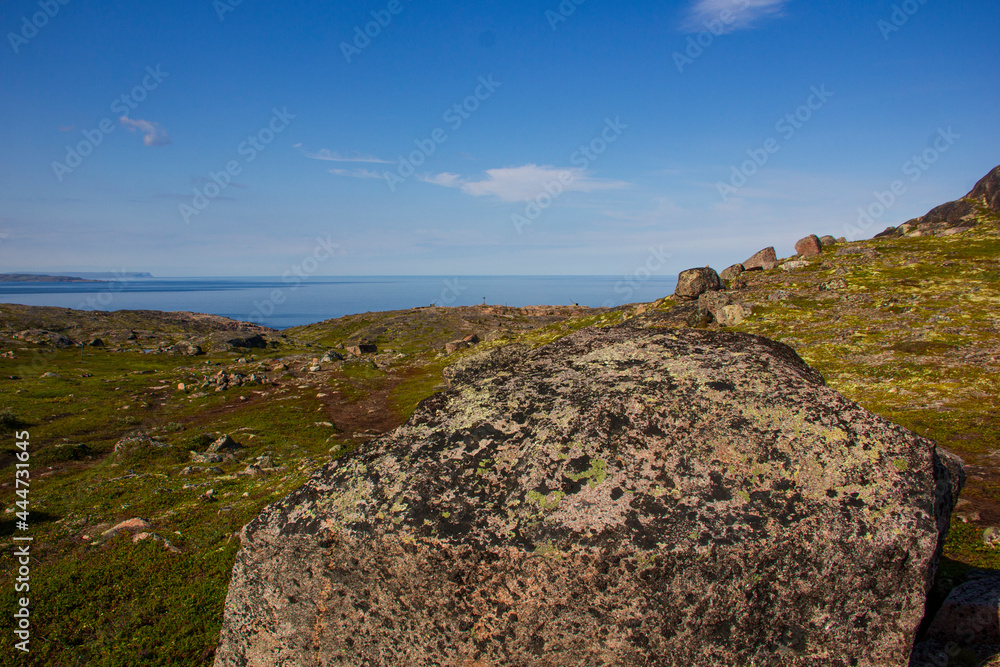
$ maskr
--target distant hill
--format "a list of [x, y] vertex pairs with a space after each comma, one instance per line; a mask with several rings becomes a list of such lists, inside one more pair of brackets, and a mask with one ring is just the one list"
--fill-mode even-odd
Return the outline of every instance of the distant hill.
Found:
[[78, 276], [66, 276], [38, 274], [0, 274], [0, 282], [106, 282], [102, 280], [89, 279]]
[[[150, 279], [155, 277], [151, 273], [147, 272], [72, 272], [77, 276], [81, 278], [104, 280]], [[48, 272], [40, 272], [36, 275], [49, 276], [59, 275]]]

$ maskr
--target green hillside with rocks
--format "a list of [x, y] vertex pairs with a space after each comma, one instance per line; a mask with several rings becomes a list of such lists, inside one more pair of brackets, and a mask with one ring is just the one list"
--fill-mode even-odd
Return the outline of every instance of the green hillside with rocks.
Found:
[[[938, 443], [965, 461], [968, 479], [952, 521], [933, 606], [974, 567], [1000, 571], [1000, 239], [995, 179], [960, 206], [856, 242], [816, 239], [815, 248], [760, 269], [724, 271], [726, 289], [610, 309], [487, 306], [419, 309], [348, 316], [280, 332], [212, 316], [144, 311], [97, 313], [0, 304], [0, 466], [3, 470], [0, 571], [11, 581], [18, 565], [13, 555], [14, 536], [31, 534], [32, 652], [17, 656], [10, 632], [3, 635], [5, 665], [211, 665], [221, 629], [223, 606], [242, 527], [269, 504], [293, 492], [324, 464], [403, 424], [421, 401], [444, 388], [442, 369], [484, 350], [516, 344], [538, 347], [583, 328], [623, 324], [722, 329], [765, 336], [788, 344], [836, 390], [861, 406]], [[14, 466], [19, 462], [16, 433], [30, 432], [30, 488], [27, 532], [19, 528]], [[11, 619], [18, 601], [11, 586], [0, 591], [0, 613]], [[983, 655], [967, 653], [962, 664], [977, 664]]]

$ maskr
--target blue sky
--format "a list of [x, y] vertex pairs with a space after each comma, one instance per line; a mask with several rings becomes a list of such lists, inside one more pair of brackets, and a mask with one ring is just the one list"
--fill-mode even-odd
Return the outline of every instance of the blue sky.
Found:
[[[796, 239], [811, 233], [867, 237], [963, 194], [1000, 160], [1000, 14], [994, 0], [808, 3], [803, 0], [714, 0], [614, 3], [604, 0], [441, 2], [390, 0], [355, 2], [193, 0], [148, 4], [71, 0], [8, 0], [0, 10], [0, 271], [149, 271], [159, 276], [280, 275], [312, 256], [315, 275], [633, 274], [645, 266], [665, 275], [708, 264], [721, 269], [770, 244], [788, 256]], [[875, 213], [867, 227], [858, 226], [859, 208]]]

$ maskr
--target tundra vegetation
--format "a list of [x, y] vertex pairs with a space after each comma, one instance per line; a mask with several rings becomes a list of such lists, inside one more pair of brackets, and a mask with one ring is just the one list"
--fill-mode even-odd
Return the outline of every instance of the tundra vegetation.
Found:
[[[467, 356], [512, 343], [540, 346], [584, 327], [613, 325], [650, 311], [670, 312], [678, 303], [671, 297], [607, 310], [575, 307], [498, 307], [426, 308], [350, 316], [278, 332], [214, 317], [137, 311], [102, 313], [0, 304], [0, 494], [5, 512], [0, 519], [0, 573], [8, 583], [17, 567], [12, 548], [14, 534], [33, 535], [31, 591], [32, 653], [15, 652], [11, 633], [1, 635], [3, 665], [210, 665], [220, 634], [223, 605], [242, 527], [268, 505], [297, 489], [323, 464], [404, 423], [419, 402], [443, 388], [442, 369]], [[731, 280], [730, 291], [752, 310], [733, 330], [763, 335], [791, 345], [835, 389], [867, 409], [931, 439], [966, 460], [969, 478], [953, 520], [934, 596], [940, 597], [971, 567], [1000, 569], [1000, 548], [984, 543], [984, 530], [1000, 525], [1000, 410], [995, 401], [1000, 392], [1000, 235], [984, 217], [980, 226], [949, 236], [903, 236], [829, 245], [795, 269], [746, 272]], [[15, 431], [31, 432], [30, 530], [24, 533], [15, 526]], [[226, 433], [243, 447], [214, 457], [197, 456]], [[0, 615], [12, 618], [19, 593], [0, 587]], [[445, 344], [473, 334], [482, 342], [446, 355]], [[121, 521], [144, 518], [148, 528], [111, 530]], [[378, 352], [354, 356], [348, 349], [363, 342], [376, 344]], [[240, 347], [240, 339], [259, 334], [265, 347]]]

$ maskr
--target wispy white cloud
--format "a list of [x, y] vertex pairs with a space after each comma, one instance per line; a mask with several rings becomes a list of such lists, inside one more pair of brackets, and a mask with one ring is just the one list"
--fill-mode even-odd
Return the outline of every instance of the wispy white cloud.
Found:
[[124, 115], [120, 119], [121, 124], [126, 127], [129, 131], [133, 132], [140, 131], [143, 135], [143, 142], [145, 146], [162, 146], [172, 143], [165, 130], [157, 123], [139, 119], [131, 119]]
[[385, 160], [372, 156], [363, 155], [356, 152], [349, 155], [342, 155], [337, 152], [327, 149], [323, 149], [313, 152], [308, 151], [304, 149], [302, 143], [298, 143], [293, 146], [299, 149], [305, 157], [312, 159], [340, 162], [346, 162], [387, 164], [391, 164], [391, 161]]
[[380, 173], [372, 170], [361, 168], [354, 169], [330, 169], [329, 172], [336, 175], [356, 178], [375, 179], [381, 179], [385, 177], [384, 173]]
[[506, 202], [516, 202], [537, 198], [542, 194], [561, 187], [561, 192], [588, 192], [621, 188], [629, 186], [627, 182], [593, 178], [585, 170], [578, 168], [568, 168], [564, 169], [533, 164], [528, 164], [523, 166], [492, 169], [485, 172], [486, 177], [478, 180], [463, 179], [460, 175], [446, 172], [434, 175], [421, 176], [419, 180], [446, 187], [459, 188], [467, 194], [474, 196], [491, 196]]
[[683, 31], [692, 33], [710, 30], [718, 34], [723, 34], [754, 27], [761, 19], [783, 15], [784, 8], [791, 0], [695, 0], [681, 26]]

